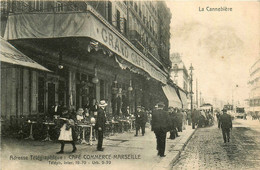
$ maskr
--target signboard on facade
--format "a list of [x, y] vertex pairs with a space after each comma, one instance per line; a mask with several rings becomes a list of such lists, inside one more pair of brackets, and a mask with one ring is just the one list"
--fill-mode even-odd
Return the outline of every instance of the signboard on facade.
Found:
[[142, 69], [155, 79], [165, 84], [166, 84], [166, 74], [161, 71], [158, 67], [151, 62], [139, 51], [132, 45], [127, 42], [129, 40], [124, 40], [121, 38], [104, 23], [106, 21], [102, 21], [90, 13], [64, 13], [54, 14], [38, 13], [36, 14], [10, 15], [8, 19], [7, 27], [5, 37], [8, 40], [16, 39], [33, 38], [47, 38], [70, 37], [89, 37], [101, 43], [107, 47], [112, 51], [118, 55], [123, 59], [129, 62], [135, 66]]

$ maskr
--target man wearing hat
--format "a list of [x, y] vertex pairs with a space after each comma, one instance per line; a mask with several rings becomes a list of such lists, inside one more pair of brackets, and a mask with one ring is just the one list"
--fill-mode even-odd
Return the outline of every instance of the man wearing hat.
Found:
[[99, 151], [103, 151], [104, 149], [102, 148], [103, 140], [103, 134], [105, 130], [106, 117], [105, 112], [105, 108], [107, 105], [106, 101], [105, 100], [101, 100], [99, 104], [99, 106], [97, 112], [97, 117], [95, 127], [96, 130], [98, 135], [98, 141], [97, 150]]
[[228, 113], [227, 115], [227, 110], [225, 109], [221, 110], [223, 111], [223, 113], [220, 117], [220, 128], [221, 126], [224, 142], [225, 144], [227, 140], [228, 143], [230, 139], [230, 129], [232, 129], [232, 120], [230, 115]]
[[158, 155], [161, 157], [165, 157], [165, 152], [166, 136], [168, 129], [170, 121], [169, 123], [168, 113], [167, 112], [163, 110], [165, 105], [163, 104], [165, 103], [158, 103], [157, 106], [158, 106], [156, 110], [153, 111], [152, 116], [152, 122], [151, 120], [152, 126], [152, 132], [153, 130], [156, 136], [157, 141], [157, 145]]
[[142, 108], [141, 106], [137, 106], [137, 112], [135, 114], [135, 120], [136, 132], [135, 136], [138, 136], [138, 132], [141, 127], [142, 133], [143, 137], [144, 136], [145, 130], [145, 116], [143, 110], [142, 112]]

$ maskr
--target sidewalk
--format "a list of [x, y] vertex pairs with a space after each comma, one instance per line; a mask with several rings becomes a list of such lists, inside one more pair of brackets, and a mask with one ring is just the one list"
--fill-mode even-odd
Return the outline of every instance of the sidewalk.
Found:
[[[59, 143], [53, 142], [46, 142], [26, 140], [8, 139], [2, 139], [2, 151], [1, 155], [4, 165], [1, 166], [7, 167], [1, 169], [6, 170], [14, 166], [16, 167], [11, 169], [27, 169], [25, 170], [35, 169], [36, 165], [38, 170], [43, 169], [83, 169], [87, 167], [89, 169], [125, 169], [141, 170], [148, 169], [146, 170], [157, 169], [170, 169], [172, 165], [178, 158], [181, 152], [195, 131], [189, 125], [183, 132], [179, 132], [180, 137], [176, 138], [175, 140], [167, 139], [165, 155], [167, 156], [162, 158], [157, 156], [156, 143], [156, 139], [154, 133], [148, 128], [146, 128], [145, 136], [139, 135], [138, 137], [134, 137], [134, 131], [122, 133], [118, 133], [112, 136], [106, 137], [103, 142], [105, 150], [101, 152], [96, 151], [96, 140], [92, 146], [88, 145], [77, 145], [78, 150], [75, 154], [70, 153], [71, 149], [72, 149], [70, 144], [65, 145], [65, 154], [59, 155], [64, 157], [61, 161], [55, 161], [62, 164], [56, 165], [52, 165], [46, 160], [39, 161], [31, 160], [26, 161], [16, 160], [10, 161], [10, 155], [18, 156], [35, 155], [44, 156], [53, 155], [58, 156], [54, 153], [59, 150], [60, 146]], [[94, 156], [96, 155], [103, 156], [110, 155], [111, 159], [87, 159], [86, 156]], [[64, 164], [65, 160], [72, 164]], [[76, 161], [82, 161], [81, 165]], [[169, 132], [166, 137], [169, 138]]]

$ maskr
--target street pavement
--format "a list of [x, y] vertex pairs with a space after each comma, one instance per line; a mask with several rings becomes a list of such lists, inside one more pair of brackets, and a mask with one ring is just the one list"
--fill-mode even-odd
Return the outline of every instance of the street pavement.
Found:
[[[181, 152], [195, 131], [188, 125], [185, 131], [179, 133], [180, 137], [176, 138], [175, 140], [167, 139], [166, 146], [166, 157], [160, 158], [162, 157], [157, 156], [156, 143], [156, 139], [154, 134], [148, 126], [146, 130], [145, 136], [139, 135], [138, 137], [134, 137], [134, 131], [122, 133], [117, 133], [104, 139], [104, 146], [105, 150], [102, 152], [96, 151], [96, 140], [92, 146], [84, 144], [77, 144], [77, 153], [71, 153], [72, 147], [69, 143], [65, 145], [65, 153], [60, 155], [55, 154], [60, 148], [60, 144], [57, 142], [47, 142], [27, 140], [21, 140], [10, 138], [2, 138], [1, 148], [2, 148], [1, 154], [2, 160], [2, 169], [5, 170], [14, 169], [25, 170], [35, 169], [39, 170], [44, 169], [86, 169], [120, 169], [147, 170], [166, 169], [170, 169], [172, 165], [178, 158]], [[41, 156], [62, 156], [62, 158], [50, 162], [46, 159], [40, 160]], [[29, 159], [27, 160], [18, 160], [15, 156], [21, 159]], [[31, 155], [33, 155], [34, 160], [31, 160]], [[104, 156], [101, 158], [97, 157], [99, 156]], [[169, 137], [169, 132], [166, 136]]]
[[199, 128], [190, 140], [183, 152], [181, 153], [180, 157], [177, 161], [172, 168], [173, 170], [178, 169], [186, 169], [201, 170], [208, 169], [206, 170], [214, 169], [212, 170], [221, 169], [225, 170], [250, 169], [260, 169], [260, 122], [257, 120], [252, 120], [249, 116], [248, 120], [238, 119], [233, 120], [233, 129], [231, 132], [231, 139], [230, 143], [224, 143], [223, 140], [221, 131], [216, 125], [211, 127], [203, 128]]

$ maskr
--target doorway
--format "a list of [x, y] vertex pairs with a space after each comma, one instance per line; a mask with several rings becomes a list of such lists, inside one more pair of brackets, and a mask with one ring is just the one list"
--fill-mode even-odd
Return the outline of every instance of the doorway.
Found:
[[53, 83], [48, 83], [48, 109], [52, 108], [50, 107], [53, 106], [55, 105], [55, 84]]

